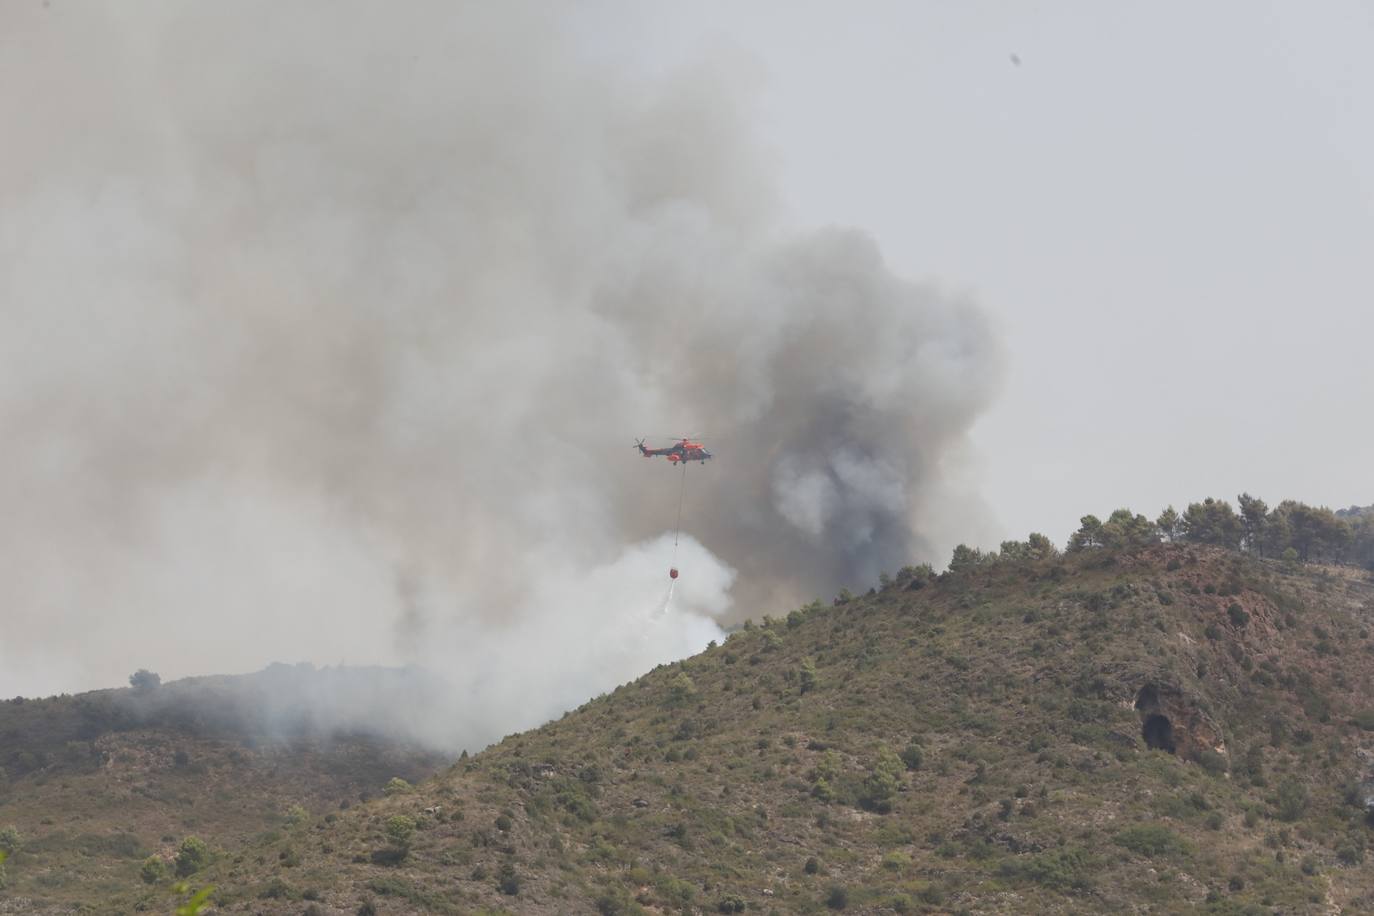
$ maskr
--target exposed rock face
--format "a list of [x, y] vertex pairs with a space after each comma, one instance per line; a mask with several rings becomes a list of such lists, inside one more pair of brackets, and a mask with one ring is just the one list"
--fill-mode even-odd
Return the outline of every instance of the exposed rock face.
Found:
[[1137, 694], [1134, 706], [1141, 718], [1143, 739], [1148, 747], [1165, 751], [1192, 759], [1198, 758], [1204, 751], [1225, 754], [1226, 748], [1219, 729], [1206, 714], [1178, 690], [1170, 686], [1150, 683], [1143, 686]]
[[1374, 750], [1363, 748], [1358, 748], [1356, 753], [1360, 766], [1360, 781], [1358, 786], [1359, 800], [1363, 806], [1368, 817], [1374, 820]]

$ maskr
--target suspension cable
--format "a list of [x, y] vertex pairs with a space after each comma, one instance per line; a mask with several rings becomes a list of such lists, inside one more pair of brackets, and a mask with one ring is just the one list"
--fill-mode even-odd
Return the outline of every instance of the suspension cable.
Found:
[[687, 462], [682, 462], [679, 502], [675, 532], [673, 558], [675, 563], [676, 559], [677, 549], [680, 535], [683, 500], [685, 492], [685, 482], [687, 467]]

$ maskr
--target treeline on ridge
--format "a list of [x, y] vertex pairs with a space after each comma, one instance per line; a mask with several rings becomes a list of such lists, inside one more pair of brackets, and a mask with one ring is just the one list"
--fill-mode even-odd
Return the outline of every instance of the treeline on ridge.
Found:
[[[1335, 510], [1286, 499], [1271, 510], [1263, 500], [1243, 492], [1237, 499], [1238, 511], [1229, 501], [1210, 498], [1189, 504], [1181, 514], [1170, 505], [1153, 521], [1126, 508], [1116, 510], [1104, 521], [1093, 515], [1085, 515], [1065, 548], [1068, 553], [1099, 549], [1129, 549], [1167, 541], [1209, 545], [1292, 562], [1309, 562], [1357, 566], [1374, 572], [1374, 506]], [[1044, 534], [1032, 533], [1026, 541], [1004, 541], [997, 551], [984, 551], [961, 544], [954, 549], [949, 569], [953, 572], [989, 563], [1035, 561], [1056, 556], [1060, 551]]]

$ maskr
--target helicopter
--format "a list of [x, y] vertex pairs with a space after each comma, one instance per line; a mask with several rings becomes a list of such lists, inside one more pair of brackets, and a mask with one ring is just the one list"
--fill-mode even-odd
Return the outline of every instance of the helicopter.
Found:
[[[645, 458], [665, 457], [673, 467], [681, 466], [683, 472], [681, 478], [677, 519], [674, 530], [673, 557], [675, 562], [681, 529], [683, 495], [685, 494], [686, 470], [689, 462], [696, 461], [704, 463], [713, 457], [699, 440], [701, 437], [686, 436], [682, 437], [663, 437], [675, 439], [674, 444], [661, 448], [652, 448], [646, 447], [644, 438], [637, 439], [634, 446]], [[670, 579], [675, 580], [679, 578], [679, 571], [674, 564], [669, 571]], [[672, 593], [670, 587], [669, 600]]]
[[674, 467], [681, 463], [685, 467], [686, 463], [693, 461], [705, 462], [713, 457], [699, 441], [694, 441], [692, 437], [678, 437], [676, 442], [670, 446], [662, 448], [649, 448], [645, 446], [643, 438], [637, 440], [634, 446], [646, 458], [661, 456], [666, 458]]

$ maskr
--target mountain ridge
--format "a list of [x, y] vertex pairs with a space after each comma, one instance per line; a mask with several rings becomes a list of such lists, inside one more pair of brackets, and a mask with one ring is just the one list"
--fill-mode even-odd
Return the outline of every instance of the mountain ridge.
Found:
[[1374, 792], [1369, 616], [1374, 615], [1374, 588], [1360, 571], [1267, 561], [1210, 546], [1164, 545], [979, 565], [951, 574], [907, 569], [874, 593], [747, 626], [699, 656], [659, 668], [534, 731], [512, 736], [418, 786], [277, 838], [251, 855], [222, 860], [195, 880], [217, 885], [214, 899], [224, 912], [412, 913], [869, 912], [1319, 912], [1374, 906], [1374, 886], [1362, 870]]

